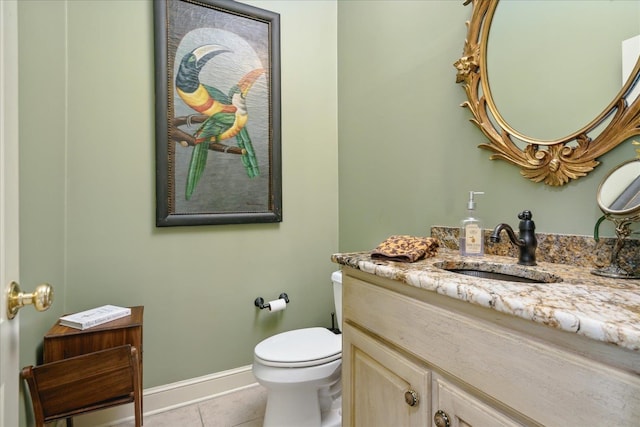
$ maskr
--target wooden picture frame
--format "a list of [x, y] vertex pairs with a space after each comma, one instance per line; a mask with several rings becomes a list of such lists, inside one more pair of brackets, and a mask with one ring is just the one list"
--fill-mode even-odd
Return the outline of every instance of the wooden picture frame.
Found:
[[156, 125], [156, 226], [176, 226], [282, 222], [280, 89], [280, 39], [279, 14], [233, 1], [223, 0], [154, 0]]

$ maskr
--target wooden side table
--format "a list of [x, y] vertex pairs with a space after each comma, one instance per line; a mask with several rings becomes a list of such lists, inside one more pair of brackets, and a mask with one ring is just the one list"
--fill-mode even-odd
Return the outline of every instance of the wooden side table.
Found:
[[143, 365], [143, 316], [144, 306], [131, 307], [131, 315], [97, 326], [83, 330], [62, 326], [57, 322], [44, 336], [43, 355], [44, 363], [51, 362], [100, 350], [127, 344], [134, 346], [138, 351], [140, 384], [142, 387]]

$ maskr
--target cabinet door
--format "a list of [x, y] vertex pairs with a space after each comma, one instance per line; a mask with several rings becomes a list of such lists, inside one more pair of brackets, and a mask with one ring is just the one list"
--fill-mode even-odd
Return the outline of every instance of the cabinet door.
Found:
[[343, 333], [343, 425], [353, 427], [381, 427], [398, 426], [409, 427], [428, 426], [430, 418], [430, 396], [428, 392], [430, 384], [430, 372], [423, 367], [411, 361], [406, 357], [382, 343], [377, 341], [349, 325], [345, 325]]
[[[434, 426], [439, 427], [491, 427], [508, 426], [522, 426], [495, 408], [483, 402], [471, 394], [466, 392], [439, 376], [434, 374], [433, 377], [433, 398]], [[448, 419], [448, 423], [444, 420]]]

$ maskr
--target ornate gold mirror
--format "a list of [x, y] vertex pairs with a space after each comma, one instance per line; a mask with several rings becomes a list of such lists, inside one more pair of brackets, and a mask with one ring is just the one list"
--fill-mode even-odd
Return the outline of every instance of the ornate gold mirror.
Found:
[[597, 193], [597, 203], [604, 214], [597, 223], [594, 232], [594, 239], [599, 240], [599, 227], [601, 222], [606, 219], [614, 222], [617, 239], [612, 250], [610, 265], [599, 269], [593, 270], [592, 273], [597, 275], [618, 278], [640, 278], [639, 275], [620, 266], [618, 256], [628, 237], [632, 234], [631, 225], [640, 221], [640, 157], [621, 164], [608, 173], [599, 186]]
[[[632, 95], [633, 89], [640, 84], [640, 60], [637, 60], [628, 78], [621, 88], [616, 87], [617, 94], [598, 94], [602, 81], [601, 77], [593, 74], [595, 64], [613, 62], [610, 74], [619, 81], [620, 56], [622, 39], [617, 42], [616, 53], [618, 61], [601, 60], [583, 54], [574, 59], [566, 56], [561, 43], [556, 43], [561, 51], [552, 55], [547, 52], [537, 55], [535, 40], [531, 48], [520, 46], [518, 36], [526, 37], [524, 23], [534, 22], [533, 15], [523, 10], [526, 3], [535, 3], [537, 7], [545, 8], [530, 33], [546, 36], [548, 17], [557, 13], [562, 4], [580, 7], [593, 2], [568, 2], [514, 1], [511, 10], [520, 10], [524, 14], [516, 34], [506, 32], [502, 34], [495, 28], [496, 37], [504, 38], [512, 35], [510, 55], [520, 50], [520, 59], [508, 57], [499, 61], [506, 70], [498, 70], [489, 59], [502, 49], [498, 45], [488, 54], [494, 45], [490, 40], [490, 33], [497, 21], [513, 21], [513, 15], [499, 16], [496, 21], [496, 12], [512, 0], [466, 0], [464, 5], [473, 4], [471, 20], [467, 22], [468, 29], [462, 57], [454, 64], [457, 70], [457, 82], [462, 83], [468, 99], [462, 106], [470, 109], [473, 116], [471, 120], [489, 140], [478, 147], [492, 151], [491, 159], [501, 159], [520, 167], [522, 176], [533, 181], [555, 186], [560, 186], [586, 175], [599, 164], [598, 158], [629, 138], [640, 133], [640, 99]], [[537, 69], [554, 70], [560, 79], [552, 84], [572, 89], [563, 99], [547, 101], [541, 107], [534, 105], [540, 103], [526, 91], [533, 86], [535, 77], [527, 74]], [[576, 110], [588, 111], [579, 95], [585, 95], [589, 99], [599, 99], [602, 104], [594, 106], [595, 116], [578, 118], [577, 131], [557, 130], [564, 136], [537, 134], [525, 122], [542, 122], [545, 128], [555, 128], [556, 120], [565, 122], [576, 115]], [[520, 97], [520, 116], [525, 118], [524, 122], [515, 120], [509, 105], [504, 102], [504, 93], [514, 97]], [[554, 56], [565, 59], [570, 71], [558, 71], [558, 66], [542, 64], [538, 57]], [[617, 7], [636, 8], [632, 18], [638, 20], [636, 36], [640, 31], [639, 2], [604, 1]], [[581, 26], [581, 17], [576, 17], [566, 24], [561, 33], [573, 35]], [[518, 82], [518, 95], [511, 95], [512, 90], [499, 85], [503, 75], [509, 75], [509, 80]], [[576, 75], [587, 75], [593, 83], [589, 86], [576, 84], [571, 88], [571, 83]], [[552, 113], [548, 119], [539, 118], [533, 113], [535, 108], [544, 111], [559, 107], [561, 113]], [[595, 28], [582, 24], [590, 34], [603, 34], [602, 27]], [[611, 18], [601, 17], [602, 25], [617, 25], [619, 21], [611, 22]], [[588, 49], [595, 50], [594, 43], [584, 42]], [[542, 86], [552, 83], [546, 80]], [[496, 106], [496, 98], [501, 109]]]

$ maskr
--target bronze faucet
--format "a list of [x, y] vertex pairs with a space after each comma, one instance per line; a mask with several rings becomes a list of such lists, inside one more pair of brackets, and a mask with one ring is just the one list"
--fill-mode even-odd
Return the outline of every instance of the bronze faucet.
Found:
[[536, 265], [536, 256], [537, 240], [535, 234], [535, 224], [533, 220], [531, 211], [526, 210], [518, 214], [518, 218], [521, 220], [519, 224], [519, 232], [520, 238], [517, 238], [513, 230], [508, 224], [502, 223], [498, 224], [493, 231], [490, 237], [490, 241], [496, 243], [500, 242], [500, 234], [502, 230], [506, 231], [512, 243], [519, 247], [519, 255], [518, 264], [532, 266]]

